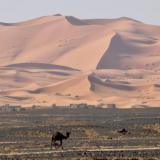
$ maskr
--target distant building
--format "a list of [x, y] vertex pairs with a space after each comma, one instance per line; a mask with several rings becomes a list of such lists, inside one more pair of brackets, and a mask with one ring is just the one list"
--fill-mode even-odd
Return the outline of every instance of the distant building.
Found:
[[83, 103], [79, 104], [70, 104], [70, 108], [88, 108], [88, 105], [86, 103]]
[[115, 109], [116, 108], [116, 104], [107, 104], [107, 108]]
[[70, 104], [70, 108], [77, 108], [77, 104]]
[[88, 105], [88, 109], [89, 107], [91, 109], [97, 107], [94, 105], [90, 105], [92, 104]]
[[0, 107], [0, 112], [18, 112], [26, 110], [20, 106], [11, 106], [8, 104], [5, 105]]
[[116, 104], [102, 104], [104, 103], [100, 104], [99, 103], [98, 107], [103, 108], [116, 109], [117, 108]]

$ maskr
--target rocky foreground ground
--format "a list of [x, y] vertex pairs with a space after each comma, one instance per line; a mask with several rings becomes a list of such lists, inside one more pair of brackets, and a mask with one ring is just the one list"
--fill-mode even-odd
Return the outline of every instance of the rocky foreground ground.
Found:
[[[71, 159], [75, 160], [77, 159], [90, 160], [102, 159], [107, 160], [107, 158], [119, 160], [129, 157], [127, 160], [139, 160], [134, 157], [140, 157], [145, 160], [160, 159], [160, 108], [130, 109], [102, 109], [98, 108], [86, 109], [52, 108], [45, 109], [29, 109], [16, 112], [0, 113], [0, 159], [5, 160], [15, 159], [18, 160], [29, 159], [33, 160], [38, 159], [62, 159], [66, 160]], [[50, 147], [50, 142], [52, 133], [59, 131], [65, 134], [66, 131], [71, 131], [71, 137], [65, 141], [63, 145], [64, 149], [59, 148], [51, 150]], [[125, 128], [129, 132], [125, 135], [121, 134], [116, 131]]]

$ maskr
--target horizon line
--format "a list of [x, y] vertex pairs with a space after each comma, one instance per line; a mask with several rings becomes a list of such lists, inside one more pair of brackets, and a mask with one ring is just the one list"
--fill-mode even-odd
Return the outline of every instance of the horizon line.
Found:
[[139, 22], [150, 25], [156, 26], [160, 26], [160, 24], [155, 24], [146, 22], [142, 20], [137, 19], [132, 17], [127, 16], [113, 17], [114, 18], [103, 17], [99, 18], [101, 17], [97, 18], [99, 17], [91, 18], [81, 18], [77, 16], [69, 15], [64, 15], [59, 13], [57, 14], [52, 14], [54, 15], [50, 14], [42, 16], [35, 16], [31, 18], [27, 18], [23, 20], [19, 20], [14, 22], [0, 21], [0, 25], [7, 25], [7, 24], [9, 25], [21, 23], [27, 22], [31, 20], [35, 20], [41, 18], [55, 16], [71, 17], [78, 18], [76, 19], [83, 20], [111, 20], [122, 19], [124, 18]]

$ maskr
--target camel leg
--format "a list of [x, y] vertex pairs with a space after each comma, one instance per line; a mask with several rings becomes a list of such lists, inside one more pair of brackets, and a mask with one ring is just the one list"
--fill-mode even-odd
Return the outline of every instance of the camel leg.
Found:
[[53, 143], [53, 137], [52, 135], [51, 144], [51, 149], [52, 151]]
[[51, 151], [53, 146], [53, 141], [51, 141]]
[[54, 144], [52, 139], [51, 144], [51, 151], [52, 149]]
[[53, 145], [55, 149], [56, 147], [56, 142], [57, 141], [53, 140], [51, 142], [51, 150], [53, 147]]
[[60, 145], [62, 148], [63, 150], [63, 142], [64, 141], [60, 140]]

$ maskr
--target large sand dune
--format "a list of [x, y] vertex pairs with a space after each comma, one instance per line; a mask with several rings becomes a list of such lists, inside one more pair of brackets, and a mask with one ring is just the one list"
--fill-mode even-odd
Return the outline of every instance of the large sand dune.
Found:
[[159, 106], [160, 102], [159, 96], [160, 88], [160, 78], [159, 74], [160, 64], [160, 27], [147, 24], [125, 17], [114, 19], [103, 19], [83, 20], [70, 16], [63, 16], [58, 14], [54, 16], [48, 16], [39, 18], [24, 22], [11, 24], [5, 23], [0, 23], [0, 104], [18, 104], [30, 106], [34, 104], [47, 105], [55, 103], [59, 104], [82, 103], [89, 103], [94, 104], [105, 103], [115, 103], [120, 107], [131, 107], [136, 105]]

